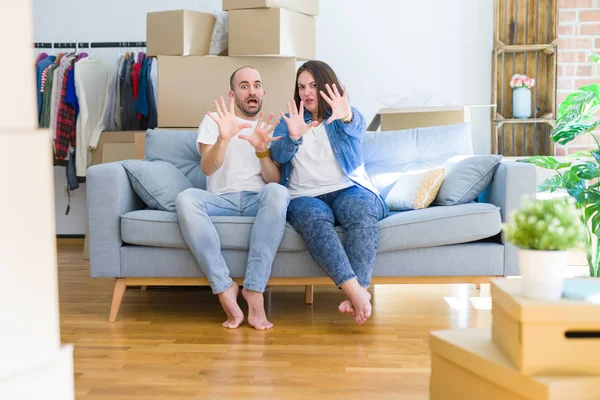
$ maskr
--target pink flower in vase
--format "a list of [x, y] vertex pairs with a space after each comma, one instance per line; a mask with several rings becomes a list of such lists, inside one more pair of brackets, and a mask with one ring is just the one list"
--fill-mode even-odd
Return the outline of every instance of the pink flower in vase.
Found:
[[523, 85], [523, 80], [520, 78], [516, 78], [518, 79], [515, 79], [514, 83], [514, 87], [517, 88], [522, 87]]

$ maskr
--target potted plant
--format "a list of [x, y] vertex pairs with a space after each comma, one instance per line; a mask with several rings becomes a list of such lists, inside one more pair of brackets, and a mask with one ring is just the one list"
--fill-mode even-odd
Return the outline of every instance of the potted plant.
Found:
[[531, 109], [531, 89], [535, 84], [535, 80], [525, 75], [519, 74], [514, 74], [511, 79], [510, 84], [511, 88], [513, 88], [513, 118], [530, 118], [532, 114]]
[[508, 222], [502, 225], [507, 241], [520, 248], [518, 258], [520, 271], [522, 278], [522, 295], [528, 297], [540, 300], [555, 301], [562, 297], [564, 279], [566, 274], [567, 260], [567, 251], [575, 246], [581, 238], [583, 232], [580, 214], [572, 198], [557, 198], [548, 200], [526, 200], [524, 206], [519, 210], [512, 213]]
[[[562, 102], [558, 110], [556, 125], [551, 134], [552, 141], [564, 145], [582, 135], [590, 135], [595, 145], [590, 151], [580, 151], [562, 160], [548, 156], [535, 156], [516, 161], [530, 163], [539, 167], [554, 170], [556, 174], [546, 180], [538, 186], [538, 192], [563, 190], [576, 201], [581, 213], [586, 229], [584, 243], [591, 277], [598, 277], [600, 270], [600, 145], [597, 137], [593, 133], [600, 125], [600, 120], [595, 116], [600, 108], [600, 85], [592, 84], [579, 88]], [[591, 60], [596, 63], [600, 63], [600, 56], [589, 53]]]

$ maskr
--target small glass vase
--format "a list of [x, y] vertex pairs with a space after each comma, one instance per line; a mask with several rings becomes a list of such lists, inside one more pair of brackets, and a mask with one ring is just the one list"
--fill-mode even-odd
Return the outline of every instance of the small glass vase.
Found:
[[590, 232], [589, 228], [586, 233], [584, 242], [589, 269], [590, 277], [598, 277], [600, 270], [600, 241], [596, 235]]
[[513, 118], [530, 118], [532, 110], [531, 109], [531, 90], [526, 87], [522, 87], [513, 89]]

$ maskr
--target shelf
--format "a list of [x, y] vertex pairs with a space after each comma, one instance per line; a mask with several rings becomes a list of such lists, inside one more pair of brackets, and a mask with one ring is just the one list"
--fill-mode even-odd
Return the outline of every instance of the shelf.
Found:
[[[554, 144], [551, 139], [551, 133], [556, 125], [556, 98], [558, 37], [557, 33], [558, 19], [558, 0], [519, 1], [511, 0], [494, 0], [494, 24], [492, 62], [492, 96], [491, 103], [498, 106], [491, 111], [491, 135], [492, 153], [501, 154], [507, 157], [518, 157], [538, 155], [554, 155]], [[514, 74], [524, 74], [536, 80], [535, 86], [531, 90], [531, 118], [520, 119], [513, 116], [513, 88], [509, 85]]]
[[542, 52], [547, 55], [550, 55], [555, 53], [557, 49], [556, 41], [550, 44], [537, 44], [515, 45], [506, 45], [500, 41], [498, 41], [496, 49], [497, 47], [498, 54], [507, 53], [537, 52]]

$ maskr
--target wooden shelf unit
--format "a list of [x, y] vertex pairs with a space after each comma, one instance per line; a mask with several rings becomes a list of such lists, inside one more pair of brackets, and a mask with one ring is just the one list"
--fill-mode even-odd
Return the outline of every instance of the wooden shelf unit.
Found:
[[[557, 42], [557, 0], [494, 0], [494, 48], [492, 57], [492, 104], [498, 105], [491, 110], [492, 130], [492, 153], [509, 156], [554, 155], [554, 145], [550, 139], [550, 133], [555, 125], [556, 107]], [[536, 80], [535, 85], [532, 89], [532, 117], [527, 119], [513, 118], [512, 109], [512, 89], [510, 85], [511, 78], [515, 73], [524, 74]]]

